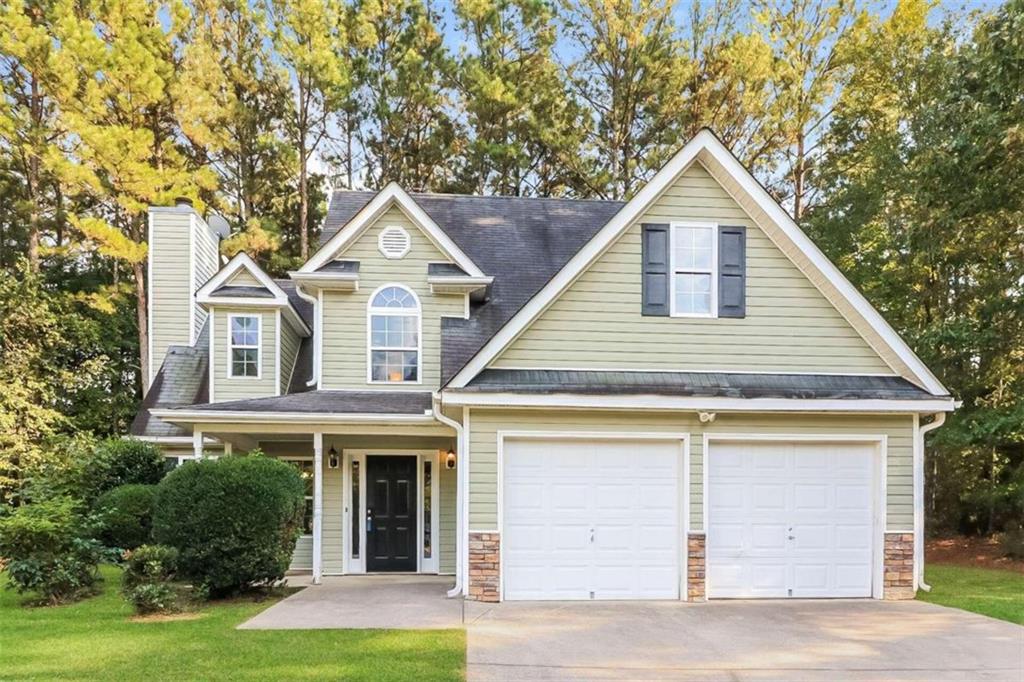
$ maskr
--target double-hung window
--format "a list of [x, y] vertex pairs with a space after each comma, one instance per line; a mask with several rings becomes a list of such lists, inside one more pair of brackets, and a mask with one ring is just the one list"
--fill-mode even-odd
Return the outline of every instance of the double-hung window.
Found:
[[368, 313], [369, 339], [369, 378], [372, 383], [415, 383], [420, 381], [420, 307], [418, 299], [410, 290], [398, 285], [390, 285], [381, 289], [371, 297]]
[[229, 377], [251, 377], [258, 378], [260, 374], [260, 328], [261, 324], [259, 315], [230, 315], [229, 320]]
[[672, 224], [672, 316], [714, 317], [716, 308], [717, 252], [717, 226], [705, 224]]

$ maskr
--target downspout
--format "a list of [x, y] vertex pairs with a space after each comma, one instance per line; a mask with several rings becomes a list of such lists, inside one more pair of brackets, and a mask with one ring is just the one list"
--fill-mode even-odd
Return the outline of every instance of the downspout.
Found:
[[314, 313], [313, 334], [313, 345], [314, 343], [313, 355], [312, 377], [306, 384], [307, 387], [312, 387], [316, 385], [319, 374], [320, 353], [319, 342], [321, 331], [320, 326], [317, 322], [319, 318], [317, 317], [318, 299], [304, 292], [300, 284], [296, 282], [295, 289], [297, 294], [304, 300], [312, 304]]
[[454, 429], [456, 433], [457, 467], [457, 510], [456, 518], [457, 550], [455, 583], [452, 589], [447, 592], [447, 598], [455, 598], [463, 594], [464, 576], [464, 564], [463, 559], [468, 548], [466, 547], [467, 535], [464, 531], [467, 523], [465, 508], [466, 492], [468, 481], [468, 460], [466, 456], [467, 449], [464, 445], [466, 440], [464, 426], [458, 422], [444, 415], [441, 408], [440, 393], [434, 393], [432, 397], [432, 405], [434, 416], [438, 421]]
[[924, 581], [924, 460], [925, 448], [925, 435], [943, 424], [946, 419], [946, 412], [935, 413], [933, 421], [925, 425], [918, 427], [914, 453], [915, 458], [914, 467], [914, 490], [915, 542], [914, 553], [917, 583], [919, 588], [926, 592], [931, 592], [931, 586]]

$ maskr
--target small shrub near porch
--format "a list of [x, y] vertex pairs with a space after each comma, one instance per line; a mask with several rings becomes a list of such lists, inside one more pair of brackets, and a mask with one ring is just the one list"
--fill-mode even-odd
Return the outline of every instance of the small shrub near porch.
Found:
[[301, 527], [304, 508], [304, 485], [296, 469], [283, 462], [255, 454], [247, 456], [188, 462], [167, 475], [158, 485], [153, 516], [153, 537], [156, 542], [177, 549], [177, 574], [183, 579], [192, 582], [215, 597], [280, 580], [288, 568]]

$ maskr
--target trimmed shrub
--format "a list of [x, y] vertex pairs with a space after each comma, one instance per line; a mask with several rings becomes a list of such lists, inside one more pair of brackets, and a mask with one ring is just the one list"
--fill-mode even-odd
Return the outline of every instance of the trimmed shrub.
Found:
[[11, 584], [19, 593], [35, 593], [40, 597], [40, 601], [51, 604], [63, 603], [91, 593], [99, 579], [98, 564], [103, 557], [102, 546], [92, 538], [74, 501], [68, 498], [54, 498], [48, 500], [22, 506], [0, 520], [0, 553], [8, 562], [6, 568]]
[[168, 474], [158, 487], [153, 516], [153, 537], [158, 542], [179, 550], [178, 572], [181, 576], [201, 586], [212, 595], [217, 596], [283, 579], [300, 532], [304, 506], [304, 485], [296, 469], [286, 463], [258, 455], [188, 462]]
[[163, 545], [142, 545], [133, 551], [127, 552], [125, 556], [125, 566], [122, 579], [124, 586], [130, 588], [146, 582], [161, 581], [169, 581], [175, 577], [179, 553], [175, 548]]
[[122, 590], [125, 597], [132, 605], [138, 614], [165, 613], [177, 612], [185, 609], [194, 598], [190, 585], [175, 582], [178, 553], [176, 549], [161, 545], [142, 545], [135, 550], [126, 553], [125, 569], [122, 579]]
[[143, 484], [126, 484], [112, 489], [101, 495], [96, 504], [96, 515], [99, 526], [99, 539], [108, 547], [114, 547], [122, 549], [133, 549], [150, 541], [152, 526], [152, 508], [156, 493], [156, 486]]
[[159, 448], [150, 443], [134, 439], [124, 438], [110, 438], [100, 443], [89, 458], [80, 465], [78, 477], [82, 496], [91, 501], [113, 488], [127, 484], [156, 484], [162, 479], [166, 471], [165, 459]]
[[1024, 526], [1018, 526], [1008, 529], [1001, 534], [1000, 539], [1000, 545], [1004, 556], [1014, 559], [1024, 559]]

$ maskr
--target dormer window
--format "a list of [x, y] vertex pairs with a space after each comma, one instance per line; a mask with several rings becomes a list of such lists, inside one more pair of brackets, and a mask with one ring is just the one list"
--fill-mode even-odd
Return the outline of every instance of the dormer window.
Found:
[[418, 383], [420, 379], [420, 331], [421, 321], [419, 300], [412, 291], [400, 285], [385, 285], [371, 296], [368, 311], [369, 383]]
[[249, 377], [260, 378], [260, 317], [256, 315], [229, 315], [229, 376], [233, 378]]

